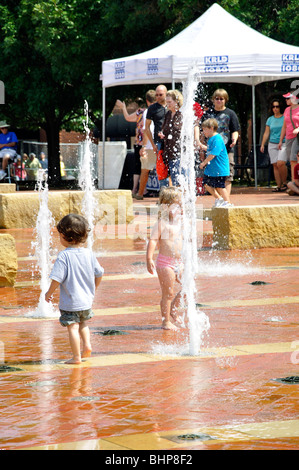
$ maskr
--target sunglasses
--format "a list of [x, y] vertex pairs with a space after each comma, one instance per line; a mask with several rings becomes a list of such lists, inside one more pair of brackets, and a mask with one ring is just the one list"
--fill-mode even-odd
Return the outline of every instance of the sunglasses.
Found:
[[163, 92], [162, 94], [157, 94], [154, 96], [164, 96]]
[[279, 108], [281, 107], [277, 105], [273, 105], [272, 108], [272, 109], [275, 108]]

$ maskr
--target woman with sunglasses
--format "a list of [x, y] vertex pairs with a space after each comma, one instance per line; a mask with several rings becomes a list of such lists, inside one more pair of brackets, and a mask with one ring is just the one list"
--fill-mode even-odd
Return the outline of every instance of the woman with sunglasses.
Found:
[[284, 122], [284, 117], [282, 111], [282, 105], [278, 99], [273, 99], [271, 102], [271, 111], [272, 115], [267, 119], [265, 130], [263, 136], [260, 150], [263, 154], [265, 150], [265, 144], [269, 139], [268, 150], [270, 161], [273, 166], [274, 176], [277, 186], [273, 191], [274, 192], [286, 191], [287, 187], [286, 183], [287, 177], [286, 156], [285, 149], [279, 150], [278, 146], [280, 139], [281, 132]]
[[286, 156], [291, 165], [291, 177], [294, 182], [294, 168], [297, 162], [297, 153], [299, 149], [299, 107], [298, 100], [295, 94], [288, 93], [283, 96], [286, 100], [287, 107], [284, 112], [284, 123], [281, 132], [280, 141], [278, 145], [279, 150], [282, 146], [284, 136], [286, 140]]

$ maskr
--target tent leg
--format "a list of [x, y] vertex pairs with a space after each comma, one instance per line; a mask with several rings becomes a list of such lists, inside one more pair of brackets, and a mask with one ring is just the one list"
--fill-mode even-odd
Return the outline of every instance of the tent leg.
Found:
[[253, 145], [254, 163], [255, 183], [255, 188], [257, 188], [257, 161], [256, 142], [256, 118], [255, 99], [255, 85], [252, 85], [252, 125]]
[[103, 87], [102, 92], [102, 187], [103, 191], [105, 188], [105, 173], [104, 175], [105, 169], [105, 125], [106, 117], [105, 119], [106, 111], [106, 89], [107, 88]]

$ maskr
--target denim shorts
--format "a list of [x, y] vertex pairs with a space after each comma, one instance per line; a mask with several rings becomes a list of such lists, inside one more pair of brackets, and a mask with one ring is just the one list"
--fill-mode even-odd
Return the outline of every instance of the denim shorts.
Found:
[[80, 311], [75, 311], [71, 312], [71, 311], [60, 310], [61, 315], [60, 318], [60, 322], [62, 326], [67, 326], [71, 324], [84, 322], [85, 321], [91, 319], [94, 315], [94, 314], [91, 309]]

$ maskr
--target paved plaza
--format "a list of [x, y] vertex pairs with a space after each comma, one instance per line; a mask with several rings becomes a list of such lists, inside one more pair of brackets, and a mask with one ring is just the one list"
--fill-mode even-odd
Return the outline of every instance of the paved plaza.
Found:
[[[68, 365], [63, 362], [71, 356], [67, 333], [57, 318], [43, 319], [34, 317], [40, 294], [39, 276], [32, 253], [33, 229], [0, 230], [12, 235], [16, 241], [19, 268], [15, 287], [0, 288], [0, 373], [0, 448], [4, 450], [34, 449], [49, 450], [79, 449], [92, 450], [228, 450], [299, 449], [299, 321], [298, 317], [299, 305], [298, 275], [299, 271], [299, 248], [276, 248], [245, 251], [220, 251], [212, 248], [212, 226], [207, 210], [203, 220], [198, 219], [197, 224], [203, 234], [199, 250], [196, 300], [198, 308], [209, 317], [210, 327], [198, 355], [190, 357], [188, 349], [189, 335], [188, 328], [171, 331], [162, 330], [159, 307], [160, 291], [157, 277], [147, 273], [145, 261], [146, 239], [154, 220], [148, 217], [148, 207], [156, 208], [156, 198], [133, 202], [138, 225], [134, 235], [121, 239], [98, 238], [95, 242], [95, 252], [106, 272], [94, 302], [94, 318], [89, 322], [93, 349], [92, 356], [80, 365]], [[231, 199], [235, 205], [299, 204], [299, 198], [265, 189], [259, 190], [245, 188], [233, 191]], [[208, 210], [214, 202], [211, 196], [197, 198], [197, 204]], [[60, 248], [58, 238], [54, 232], [54, 256]], [[58, 294], [54, 296], [57, 310]]]

